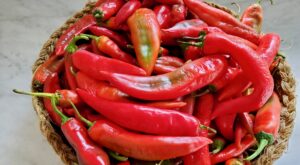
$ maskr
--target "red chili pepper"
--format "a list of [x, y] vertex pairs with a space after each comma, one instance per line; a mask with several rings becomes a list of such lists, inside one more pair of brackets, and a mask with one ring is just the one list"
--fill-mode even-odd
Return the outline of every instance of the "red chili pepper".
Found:
[[154, 5], [155, 1], [153, 0], [142, 0], [142, 7], [145, 8], [150, 8]]
[[245, 112], [244, 113], [240, 113], [239, 112], [238, 117], [240, 120], [242, 125], [245, 127], [248, 132], [249, 133], [253, 135], [253, 127], [254, 123], [252, 118], [251, 117], [249, 113]]
[[186, 102], [178, 101], [164, 101], [166, 102], [160, 101], [162, 102], [157, 102], [143, 103], [142, 105], [154, 107], [164, 109], [174, 109], [181, 108], [185, 106], [186, 106], [187, 103]]
[[102, 80], [102, 74], [100, 74], [101, 71], [105, 71], [115, 73], [122, 73], [127, 74], [144, 76], [146, 74], [144, 70], [133, 65], [118, 60], [105, 57], [97, 55], [87, 51], [82, 50], [78, 50], [80, 51], [75, 52], [72, 56], [73, 63], [76, 68], [96, 79]]
[[217, 27], [221, 29], [225, 32], [248, 40], [256, 44], [260, 43], [259, 42], [260, 37], [258, 33], [256, 33], [253, 29], [242, 23], [230, 14], [224, 11], [211, 6], [201, 1], [197, 0], [184, 0], [185, 5], [189, 8], [191, 12], [195, 13], [201, 20], [205, 21], [208, 25]]
[[84, 32], [91, 26], [95, 25], [96, 23], [96, 22], [92, 15], [88, 14], [87, 14], [77, 21], [62, 34], [56, 43], [55, 48], [55, 55], [63, 55], [65, 52], [66, 47], [67, 47], [72, 40], [74, 36], [75, 36]]
[[157, 17], [158, 22], [160, 26], [161, 29], [162, 27], [162, 29], [170, 27], [172, 22], [171, 21], [172, 17], [171, 12], [171, 7], [167, 5], [157, 5], [159, 6], [155, 6], [153, 10]]
[[115, 32], [110, 30], [103, 27], [95, 26], [91, 26], [90, 28], [89, 26], [89, 31], [90, 29], [91, 33], [97, 36], [103, 36], [103, 35], [108, 37], [118, 44], [119, 46], [123, 48], [127, 48], [128, 44], [129, 44], [127, 40], [121, 35]]
[[70, 118], [66, 116], [56, 107], [56, 103], [55, 99], [51, 99], [51, 104], [55, 112], [61, 119], [61, 124], [60, 122], [62, 132], [70, 144], [76, 152], [79, 164], [85, 164], [102, 165], [106, 165], [110, 164], [109, 158], [108, 155], [89, 138], [88, 132], [84, 125], [81, 122], [74, 118]]
[[[84, 91], [77, 88], [77, 91], [81, 98], [90, 106], [105, 117], [118, 124], [122, 126], [131, 130], [153, 134], [172, 136], [197, 136], [199, 129], [199, 121], [192, 116], [180, 113], [173, 110], [160, 109], [146, 106], [139, 105], [134, 103], [129, 103], [115, 102], [95, 97]], [[151, 121], [156, 123], [154, 124], [150, 123], [145, 121]]]
[[103, 27], [113, 30], [117, 30], [116, 31], [118, 30], [127, 31], [125, 32], [129, 31], [129, 28], [127, 24], [122, 24], [118, 26], [117, 27], [116, 21], [116, 17], [111, 17], [110, 19], [100, 25], [104, 26]]
[[41, 85], [45, 83], [46, 79], [52, 75], [54, 73], [58, 73], [63, 70], [64, 64], [64, 58], [56, 56], [52, 56], [48, 59], [36, 69], [35, 73], [34, 71], [33, 80], [34, 84], [39, 85]]
[[201, 48], [194, 46], [183, 46], [184, 50], [184, 58], [186, 61], [191, 60], [195, 60], [199, 58], [203, 55], [202, 50]]
[[126, 22], [129, 17], [138, 9], [141, 7], [141, 2], [138, 0], [130, 0], [124, 4], [121, 8], [116, 15], [115, 20], [115, 24], [117, 27], [121, 25], [121, 24]]
[[65, 56], [65, 74], [67, 81], [67, 83], [69, 87], [71, 90], [75, 90], [77, 87], [77, 83], [76, 83], [74, 75], [73, 74], [75, 73], [71, 73], [75, 70], [74, 69], [72, 62], [71, 54], [67, 53]]
[[155, 2], [163, 4], [173, 5], [178, 4], [183, 4], [183, 0], [155, 0]]
[[[201, 123], [206, 126], [209, 126], [211, 121], [210, 118], [210, 114], [212, 113], [214, 101], [213, 95], [209, 94], [203, 96], [198, 99], [197, 110], [195, 116], [195, 117], [199, 119], [200, 123]], [[197, 151], [189, 155], [188, 155], [183, 158], [184, 162], [184, 165], [210, 165], [210, 157], [209, 148], [208, 144]], [[200, 132], [199, 136], [207, 137], [209, 135], [208, 134], [207, 130], [204, 130]]]
[[184, 21], [187, 15], [187, 10], [186, 6], [182, 3], [180, 4], [175, 4], [172, 6], [171, 13], [172, 18], [171, 16], [172, 25], [177, 24], [179, 22]]
[[153, 71], [157, 74], [163, 74], [168, 73], [174, 71], [178, 68], [184, 65], [184, 63], [180, 58], [171, 56], [160, 56], [156, 61], [156, 65], [155, 63], [154, 69]]
[[254, 131], [256, 138], [259, 143], [258, 148], [253, 154], [246, 158], [246, 160], [252, 160], [258, 156], [268, 144], [272, 144], [274, 142], [274, 138], [276, 138], [277, 137], [280, 124], [280, 114], [282, 107], [279, 99], [276, 93], [273, 93], [273, 94], [266, 104], [261, 108], [258, 111], [255, 118], [254, 127]]
[[242, 139], [246, 136], [248, 132], [247, 130], [242, 124], [240, 120], [236, 120], [238, 121], [235, 124], [234, 133], [234, 137], [235, 145], [239, 148], [243, 147], [241, 145], [241, 143]]
[[119, 9], [123, 6], [124, 2], [123, 0], [101, 0], [101, 2], [99, 1], [96, 3], [94, 8], [92, 12], [93, 12], [93, 16], [98, 20], [96, 21], [104, 21], [108, 19], [119, 11]]
[[238, 159], [234, 158], [230, 158], [232, 159], [228, 159], [225, 163], [225, 165], [244, 165], [244, 163]]
[[267, 100], [272, 94], [274, 87], [274, 81], [272, 75], [271, 75], [265, 62], [258, 56], [256, 52], [244, 44], [233, 41], [229, 39], [227, 34], [217, 33], [211, 33], [204, 36], [203, 47], [203, 52], [206, 54], [214, 54], [218, 53], [225, 54], [230, 54], [231, 56], [240, 66], [247, 79], [249, 79], [253, 84], [254, 91], [251, 95], [238, 97], [238, 98], [230, 100], [217, 103], [216, 107], [211, 117], [214, 118], [221, 115], [238, 113], [243, 112], [248, 112], [256, 110], [265, 104]]
[[130, 162], [128, 161], [124, 161], [126, 162], [120, 162], [116, 165], [130, 165]]
[[234, 123], [236, 118], [236, 114], [231, 114], [227, 115], [223, 115], [216, 118], [215, 117], [215, 122], [218, 129], [218, 132], [224, 137], [228, 140], [232, 141], [234, 138]]
[[191, 94], [190, 94], [184, 97], [183, 101], [186, 102], [186, 105], [179, 110], [180, 112], [188, 114], [193, 115], [195, 106], [195, 102], [196, 98], [193, 93]]
[[155, 13], [152, 10], [144, 8], [143, 8], [136, 10], [134, 14], [128, 19], [127, 23], [129, 27], [131, 33], [131, 37], [135, 51], [138, 62], [139, 65], [146, 71], [147, 75], [151, 75], [153, 69], [157, 58], [159, 53], [160, 43], [160, 27], [157, 20]]
[[105, 56], [103, 53], [98, 50], [97, 42], [94, 40], [91, 41], [92, 48], [92, 52], [98, 55]]
[[102, 72], [104, 79], [108, 81], [116, 87], [122, 91], [134, 97], [147, 100], [159, 100], [174, 99], [188, 94], [210, 83], [215, 79], [225, 70], [227, 63], [224, 57], [220, 56], [212, 56], [208, 57], [205, 57], [186, 64], [174, 71], [166, 74], [155, 76], [146, 77], [136, 76], [121, 74], [114, 73]]
[[229, 159], [240, 155], [241, 154], [247, 149], [254, 145], [256, 141], [254, 137], [250, 135], [248, 135], [242, 140], [241, 144], [241, 148], [238, 148], [234, 143], [229, 145], [225, 149], [220, 152], [216, 154], [211, 155], [211, 160], [212, 164], [216, 164], [222, 162], [223, 162]]
[[159, 55], [160, 56], [168, 56], [169, 54], [169, 50], [165, 48], [161, 47], [160, 46]]

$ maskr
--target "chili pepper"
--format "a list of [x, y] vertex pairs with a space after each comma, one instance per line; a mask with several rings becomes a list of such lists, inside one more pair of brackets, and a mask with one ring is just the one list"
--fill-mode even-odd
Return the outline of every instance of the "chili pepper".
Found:
[[274, 81], [272, 75], [271, 75], [265, 62], [259, 57], [255, 51], [244, 44], [241, 43], [237, 44], [236, 42], [229, 39], [227, 34], [219, 33], [208, 33], [204, 38], [203, 45], [203, 52], [206, 54], [214, 54], [218, 53], [225, 54], [230, 54], [233, 59], [239, 64], [246, 78], [250, 80], [253, 84], [254, 91], [251, 95], [238, 97], [238, 98], [230, 100], [217, 103], [214, 111], [211, 118], [214, 118], [221, 115], [239, 113], [244, 112], [248, 112], [256, 110], [265, 104], [267, 100], [272, 94], [274, 86]]
[[129, 31], [129, 28], [127, 24], [123, 24], [119, 25], [116, 24], [116, 17], [111, 17], [110, 19], [103, 23], [101, 25], [106, 28], [113, 30], [118, 30]]
[[56, 100], [55, 98], [51, 98], [51, 104], [55, 112], [61, 119], [61, 129], [64, 135], [68, 141], [75, 151], [78, 159], [79, 164], [85, 165], [89, 164], [102, 165], [108, 165], [110, 164], [108, 156], [104, 151], [100, 148], [89, 138], [87, 129], [85, 127], [81, 122], [74, 118], [70, 118], [66, 116], [57, 108], [56, 104]]
[[[186, 36], [193, 37], [198, 37], [200, 32], [206, 27], [207, 27], [207, 24], [201, 20], [197, 19], [194, 19], [190, 20], [185, 20], [177, 23], [172, 27], [168, 29], [161, 29], [161, 40], [163, 44], [167, 44], [167, 45], [175, 43], [176, 44], [177, 44], [176, 39], [179, 39]], [[212, 29], [214, 28], [209, 28]]]
[[124, 4], [121, 8], [116, 15], [115, 20], [115, 24], [117, 27], [123, 23], [127, 21], [127, 20], [135, 11], [141, 7], [141, 2], [138, 0], [130, 0]]
[[86, 31], [89, 27], [95, 25], [96, 23], [96, 22], [92, 15], [88, 14], [87, 14], [77, 21], [62, 34], [56, 43], [55, 48], [55, 55], [62, 55], [66, 52], [65, 51], [66, 48], [72, 40], [74, 36], [75, 36]]
[[97, 44], [98, 43], [94, 40], [91, 41], [92, 48], [92, 52], [98, 55], [105, 56], [103, 53], [98, 50]]
[[244, 163], [240, 161], [241, 160], [234, 158], [230, 158], [232, 159], [228, 159], [225, 163], [225, 165], [244, 165]]
[[142, 0], [142, 7], [145, 8], [150, 8], [154, 5], [155, 1], [153, 0]]
[[153, 71], [157, 74], [163, 74], [171, 72], [184, 65], [183, 61], [180, 58], [171, 56], [160, 56], [162, 57], [158, 57], [157, 61], [156, 59], [156, 65], [155, 63], [154, 69]]
[[236, 118], [236, 114], [230, 114], [228, 115], [223, 115], [216, 118], [215, 117], [215, 122], [219, 132], [220, 132], [222, 136], [226, 138], [228, 140], [232, 141], [234, 138], [234, 123]]
[[239, 117], [236, 123], [235, 122], [234, 137], [235, 145], [239, 148], [241, 148], [241, 140], [246, 136], [248, 132], [246, 128], [242, 125], [241, 120], [239, 120]]
[[285, 57], [281, 55], [278, 53], [275, 58], [271, 65], [270, 64], [269, 70], [273, 73], [275, 69], [279, 64], [280, 63], [283, 61], [284, 61]]
[[240, 113], [239, 112], [238, 117], [241, 121], [241, 124], [245, 127], [248, 132], [249, 133], [253, 135], [253, 124], [254, 126], [253, 122], [254, 123], [250, 115], [248, 114], [250, 113], [245, 112], [244, 113]]
[[124, 37], [121, 35], [115, 32], [110, 30], [103, 27], [95, 26], [91, 26], [90, 28], [89, 26], [89, 31], [90, 29], [91, 33], [97, 36], [103, 36], [103, 35], [108, 37], [118, 44], [119, 46], [123, 48], [127, 48], [128, 43], [129, 44], [125, 37]]
[[176, 4], [172, 5], [171, 14], [172, 18], [171, 16], [172, 25], [174, 25], [178, 23], [179, 22], [184, 21], [187, 15], [187, 10], [186, 6], [182, 3], [180, 4]]
[[66, 108], [71, 106], [68, 100], [70, 100], [76, 104], [77, 105], [78, 105], [82, 102], [81, 101], [76, 92], [74, 91], [62, 89], [63, 90], [56, 90], [55, 93], [37, 92], [28, 92], [22, 91], [15, 89], [12, 91], [19, 94], [29, 95], [32, 96], [48, 98], [49, 99], [51, 98], [56, 99], [57, 103], [62, 107], [66, 107]]
[[194, 110], [195, 106], [195, 101], [196, 97], [194, 96], [195, 94], [193, 93], [191, 94], [190, 94], [184, 97], [183, 101], [186, 102], [186, 105], [179, 110], [180, 112], [188, 114], [193, 115]]
[[146, 74], [144, 70], [133, 65], [118, 60], [105, 57], [97, 55], [87, 51], [82, 50], [78, 50], [80, 51], [75, 52], [72, 56], [73, 63], [76, 68], [96, 79], [102, 80], [102, 76], [101, 71], [104, 71], [116, 73], [121, 73], [135, 75], [139, 75], [143, 76]]
[[225, 139], [220, 137], [217, 137], [213, 139], [213, 142], [211, 146], [212, 146], [211, 149], [212, 147], [212, 152], [210, 153], [215, 154], [216, 154], [223, 150], [223, 148], [224, 148], [226, 144], [226, 140]]
[[154, 10], [154, 14], [155, 13], [159, 24], [162, 29], [170, 27], [172, 25], [171, 22], [172, 17], [171, 14], [171, 7], [167, 5], [157, 5], [159, 6], [155, 6], [153, 10]]
[[165, 56], [169, 55], [169, 50], [165, 48], [161, 47], [160, 46], [159, 55], [160, 56]]
[[153, 69], [155, 64], [155, 62], [158, 56], [160, 45], [160, 27], [157, 20], [155, 13], [152, 10], [144, 8], [143, 8], [136, 10], [134, 14], [129, 18], [127, 22], [131, 33], [131, 37], [135, 51], [138, 62], [139, 65], [146, 71], [147, 75], [151, 75]]
[[124, 161], [126, 162], [120, 162], [116, 165], [130, 165], [130, 162], [128, 161]]
[[258, 44], [259, 43], [260, 35], [253, 30], [253, 29], [242, 23], [235, 18], [230, 14], [224, 11], [211, 6], [201, 1], [195, 0], [184, 0], [185, 5], [190, 9], [190, 11], [197, 15], [201, 20], [205, 21], [208, 25], [217, 27], [221, 29], [225, 32], [229, 34], [237, 36], [248, 40], [256, 44]]
[[34, 73], [33, 78], [33, 84], [38, 85], [36, 86], [42, 85], [45, 83], [46, 79], [54, 73], [57, 73], [63, 70], [64, 64], [64, 58], [56, 56], [52, 56], [48, 59], [42, 64], [38, 67]]
[[[118, 124], [122, 126], [131, 130], [148, 133], [161, 135], [188, 136], [197, 136], [199, 129], [199, 121], [195, 118], [189, 115], [184, 114], [171, 110], [162, 109], [146, 106], [139, 105], [134, 103], [129, 103], [115, 102], [107, 100], [91, 95], [83, 90], [77, 89], [77, 91], [81, 98], [90, 106], [105, 117]], [[145, 120], [155, 122], [155, 124], [144, 122]]]
[[172, 5], [179, 4], [183, 4], [183, 0], [154, 0], [158, 3]]
[[258, 148], [253, 154], [246, 158], [246, 160], [252, 160], [259, 155], [268, 144], [272, 144], [274, 142], [274, 138], [276, 138], [277, 137], [280, 124], [280, 114], [282, 107], [279, 99], [276, 93], [273, 93], [271, 97], [268, 101], [263, 107], [259, 109], [256, 115], [253, 129], [257, 140], [259, 142], [258, 147]]
[[97, 46], [100, 51], [112, 57], [113, 58], [126, 62], [132, 64], [136, 64], [136, 60], [130, 55], [120, 49], [116, 43], [107, 37], [105, 36], [99, 36], [99, 37], [91, 35], [85, 34], [81, 34], [77, 37], [80, 38], [85, 38], [87, 37], [92, 39], [96, 41], [97, 42]]
[[71, 54], [67, 53], [65, 56], [65, 74], [67, 81], [68, 85], [71, 90], [75, 90], [77, 87], [77, 86], [74, 76], [72, 72], [72, 69], [74, 69], [73, 66], [71, 56]]
[[102, 73], [103, 78], [122, 91], [134, 97], [147, 100], [159, 100], [174, 99], [178, 97], [186, 95], [210, 83], [214, 80], [223, 72], [226, 67], [227, 63], [224, 57], [220, 56], [211, 56], [209, 57], [205, 57], [186, 64], [174, 71], [166, 74], [156, 76], [144, 77], [113, 73], [103, 72]]
[[184, 58], [186, 61], [191, 60], [195, 60], [199, 58], [203, 55], [202, 50], [201, 48], [194, 46], [182, 46], [184, 50]]
[[227, 146], [225, 149], [220, 152], [216, 154], [211, 155], [211, 160], [212, 164], [216, 164], [222, 162], [223, 162], [231, 158], [238, 156], [244, 152], [247, 149], [255, 144], [255, 138], [252, 137], [254, 136], [248, 135], [242, 140], [241, 144], [241, 148], [238, 148], [234, 143]]
[[92, 12], [94, 17], [98, 20], [96, 21], [104, 21], [108, 19], [119, 11], [119, 9], [123, 6], [124, 2], [123, 0], [103, 0], [102, 2], [98, 2], [95, 6]]
[[181, 108], [185, 106], [186, 106], [187, 103], [182, 101], [164, 101], [166, 102], [160, 101], [162, 102], [155, 102], [145, 103], [141, 104], [144, 105], [158, 108], [165, 109], [174, 109]]

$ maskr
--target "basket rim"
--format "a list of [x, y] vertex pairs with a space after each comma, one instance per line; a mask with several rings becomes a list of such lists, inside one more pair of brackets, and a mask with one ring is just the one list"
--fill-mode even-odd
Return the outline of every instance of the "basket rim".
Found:
[[[290, 137], [293, 130], [296, 113], [296, 99], [295, 88], [296, 84], [291, 69], [289, 65], [286, 61], [282, 61], [278, 65], [274, 74], [275, 86], [275, 90], [280, 98], [283, 108], [281, 112], [279, 135], [276, 141], [271, 145], [269, 145], [259, 157], [253, 161], [253, 164], [260, 165], [273, 164], [283, 153], [286, 149], [288, 145], [288, 141]], [[40, 129], [42, 133], [47, 139], [49, 143], [65, 164], [78, 164], [77, 158], [74, 150], [70, 146], [51, 122], [49, 117], [44, 107], [42, 100], [34, 96], [32, 99], [33, 106], [39, 118], [40, 125]], [[39, 55], [32, 68], [33, 74], [39, 65], [40, 65], [51, 55], [54, 50], [56, 42], [66, 29], [68, 29], [72, 24], [85, 15], [91, 12], [93, 6], [96, 2], [89, 1], [82, 10], [76, 13], [70, 18], [59, 28], [55, 31], [45, 43], [42, 48]], [[236, 17], [239, 16], [231, 10], [223, 6], [213, 3], [207, 3], [210, 5], [225, 11]], [[36, 88], [34, 87], [32, 81], [32, 91], [36, 91]]]

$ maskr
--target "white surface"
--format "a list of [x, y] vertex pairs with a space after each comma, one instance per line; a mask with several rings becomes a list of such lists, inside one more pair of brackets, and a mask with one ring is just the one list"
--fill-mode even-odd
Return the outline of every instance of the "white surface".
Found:
[[[0, 104], [1, 108], [0, 115], [0, 164], [18, 165], [20, 164], [25, 165], [42, 164], [46, 165], [61, 164], [61, 162], [40, 132], [36, 116], [32, 108], [30, 97], [19, 96], [12, 94], [11, 89], [16, 88], [30, 90], [31, 67], [41, 48], [43, 43], [47, 40], [51, 33], [76, 11], [80, 10], [85, 2], [81, 0], [8, 0], [10, 1], [0, 0]], [[300, 75], [299, 38], [300, 34], [299, 30], [300, 24], [299, 13], [300, 0], [275, 0], [275, 5], [271, 7], [267, 1], [264, 2], [265, 12], [265, 17], [264, 32], [275, 32], [281, 34], [283, 40], [287, 42], [281, 47], [288, 56], [288, 61], [292, 66], [294, 74], [297, 79]], [[299, 118], [298, 116], [289, 147], [286, 153], [274, 164], [299, 164], [298, 157], [300, 150], [300, 142], [296, 139], [300, 139], [300, 131]], [[236, 0], [242, 7], [255, 1]], [[221, 4], [229, 4], [233, 1], [225, 0], [216, 0]], [[236, 9], [233, 5], [231, 8]]]

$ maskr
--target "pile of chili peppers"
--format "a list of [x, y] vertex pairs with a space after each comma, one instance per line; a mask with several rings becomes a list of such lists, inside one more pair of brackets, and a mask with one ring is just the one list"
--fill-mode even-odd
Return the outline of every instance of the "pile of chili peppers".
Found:
[[115, 164], [119, 165], [142, 164], [167, 164], [206, 165], [223, 163], [227, 165], [242, 164], [251, 164], [251, 160], [256, 159], [266, 146], [272, 144], [276, 139], [279, 127], [281, 106], [280, 100], [274, 90], [274, 81], [271, 73], [279, 61], [280, 36], [274, 33], [261, 33], [263, 18], [262, 7], [257, 3], [248, 7], [239, 20], [222, 10], [212, 7], [200, 0], [99, 0], [91, 13], [84, 16], [63, 33], [56, 43], [54, 51], [47, 61], [37, 68], [33, 78], [35, 86], [40, 87], [40, 92], [25, 92], [14, 89], [14, 92], [43, 98], [44, 105], [53, 124], [61, 127], [62, 132], [76, 152], [80, 164], [102, 165]]

